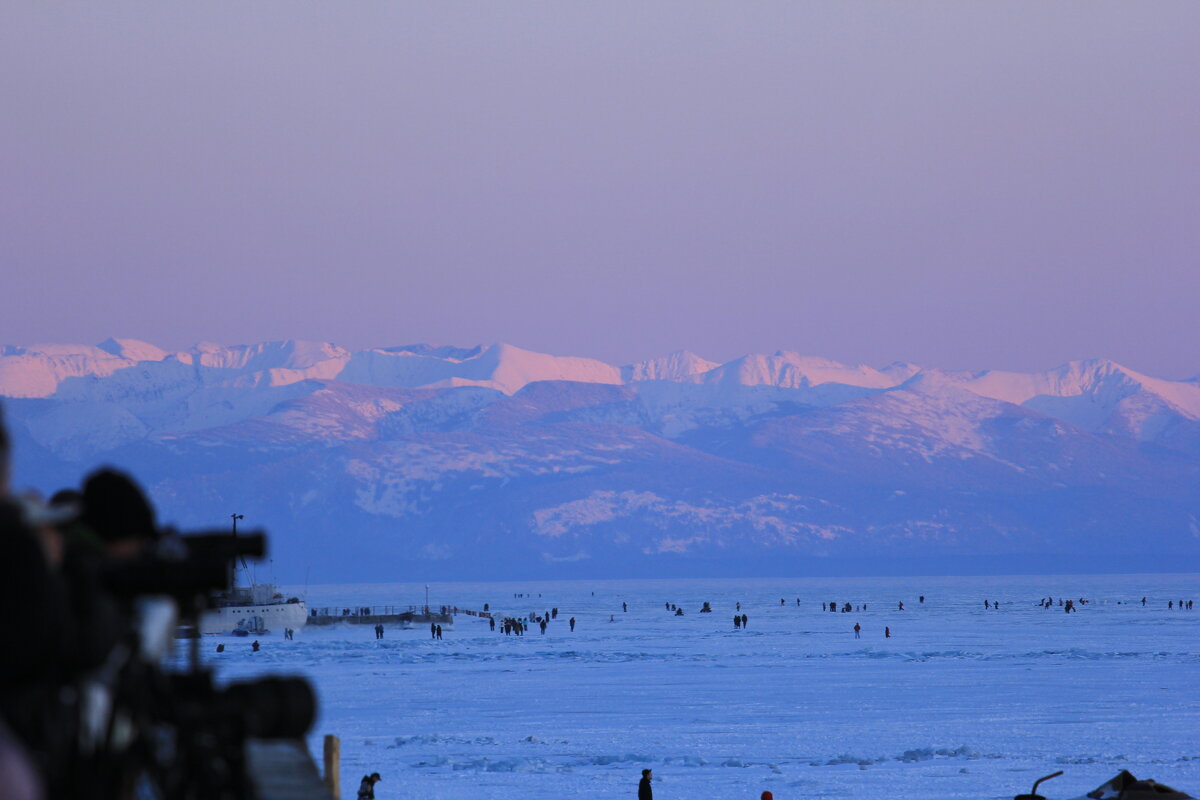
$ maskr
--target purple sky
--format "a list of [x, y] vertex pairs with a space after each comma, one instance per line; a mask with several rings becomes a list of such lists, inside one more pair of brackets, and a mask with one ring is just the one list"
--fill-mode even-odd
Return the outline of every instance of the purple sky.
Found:
[[203, 339], [232, 343], [284, 338], [327, 339], [349, 347], [428, 341], [468, 344], [501, 340], [543, 351], [629, 361], [684, 347], [716, 360], [783, 348], [854, 362], [1039, 369], [1078, 357], [1106, 356], [1164, 378], [1200, 374], [1196, 327], [1200, 302], [1200, 2], [957, 2], [395, 2], [350, 3], [4, 4], [0, 16], [0, 343], [95, 342], [119, 334], [178, 348]]

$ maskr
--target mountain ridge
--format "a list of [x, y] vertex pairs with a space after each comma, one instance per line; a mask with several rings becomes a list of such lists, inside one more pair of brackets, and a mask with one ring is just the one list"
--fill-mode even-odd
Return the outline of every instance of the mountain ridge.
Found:
[[[715, 568], [815, 570], [821, 563], [967, 564], [986, 557], [1035, 565], [1049, 553], [1134, 560], [1153, 549], [1169, 568], [1200, 566], [1200, 383], [1153, 378], [1104, 359], [1079, 360], [1037, 373], [944, 370], [897, 362], [878, 369], [780, 350], [717, 364], [685, 350], [628, 365], [538, 353], [505, 344], [466, 347], [415, 344], [351, 351], [329, 343], [286, 340], [228, 347], [205, 342], [174, 353], [137, 340], [113, 338], [99, 344], [0, 347], [0, 392], [16, 442], [16, 479], [49, 493], [102, 463], [117, 463], [144, 480], [166, 518], [191, 527], [222, 518], [229, 504], [286, 533], [280, 563], [295, 569], [305, 555], [337, 545], [347, 553], [324, 564], [331, 579], [354, 573], [346, 558], [371, 551], [398, 554], [406, 575], [488, 575], [492, 569], [546, 576]], [[398, 577], [372, 559], [381, 579]]]

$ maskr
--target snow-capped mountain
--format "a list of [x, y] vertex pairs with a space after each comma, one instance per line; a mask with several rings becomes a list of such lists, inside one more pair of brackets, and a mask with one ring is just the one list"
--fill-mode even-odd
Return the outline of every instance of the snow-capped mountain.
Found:
[[276, 532], [280, 565], [312, 564], [333, 579], [363, 577], [349, 565], [368, 565], [374, 578], [545, 575], [915, 569], [1060, 569], [1103, 567], [1178, 569], [1200, 565], [1200, 382], [1156, 379], [1104, 360], [1073, 362], [1043, 373], [955, 372], [898, 363], [878, 369], [780, 351], [717, 364], [685, 351], [621, 367], [586, 358], [546, 355], [503, 344], [468, 348], [419, 344], [352, 351], [327, 343], [279, 341], [232, 347], [206, 343], [173, 353], [137, 340], [112, 339], [95, 346], [47, 345], [0, 347], [0, 391], [16, 443], [16, 481], [52, 492], [100, 463], [122, 464], [146, 482], [164, 517], [190, 527], [217, 523], [233, 507]]

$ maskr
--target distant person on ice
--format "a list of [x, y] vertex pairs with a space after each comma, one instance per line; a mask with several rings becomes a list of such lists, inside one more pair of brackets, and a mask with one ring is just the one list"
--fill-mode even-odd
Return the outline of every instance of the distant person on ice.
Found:
[[638, 787], [638, 800], [653, 800], [651, 784], [652, 774], [652, 769], [642, 769], [642, 777]]
[[855, 638], [857, 639], [861, 638], [860, 631], [861, 633], [861, 628], [860, 624], [856, 622], [853, 629], [854, 630]]
[[569, 623], [570, 631], [572, 631], [573, 632], [575, 627], [576, 621], [574, 617], [569, 618]]
[[381, 780], [380, 774], [376, 772], [362, 778], [357, 794], [357, 800], [375, 800], [374, 785]]

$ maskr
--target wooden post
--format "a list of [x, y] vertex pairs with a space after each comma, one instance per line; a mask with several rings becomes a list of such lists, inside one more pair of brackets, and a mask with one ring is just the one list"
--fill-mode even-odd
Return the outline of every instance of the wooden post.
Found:
[[324, 782], [331, 794], [333, 800], [340, 800], [340, 740], [336, 736], [327, 734], [324, 738]]

